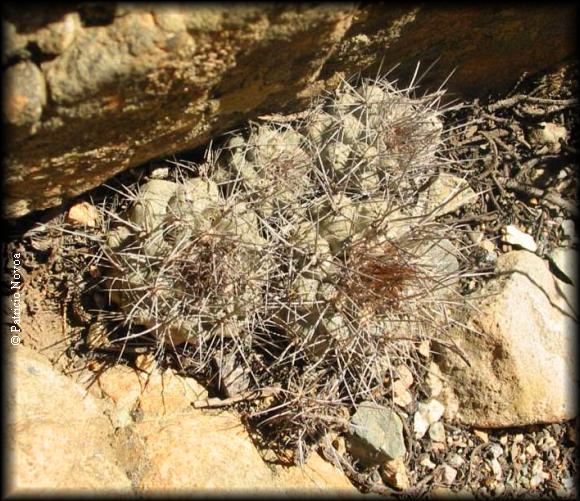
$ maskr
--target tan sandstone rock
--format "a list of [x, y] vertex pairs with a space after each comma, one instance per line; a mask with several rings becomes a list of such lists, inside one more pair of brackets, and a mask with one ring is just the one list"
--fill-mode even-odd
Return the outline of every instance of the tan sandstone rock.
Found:
[[191, 402], [207, 398], [207, 391], [193, 379], [180, 376], [170, 370], [163, 372], [150, 366], [147, 372], [117, 365], [101, 374], [98, 382], [101, 392], [113, 406], [112, 417], [119, 427], [116, 436], [117, 453], [136, 490], [149, 493], [165, 491], [206, 493], [227, 492], [290, 494], [298, 492], [317, 492], [342, 491], [352, 495], [358, 492], [343, 474], [316, 454], [312, 454], [304, 468], [266, 464], [239, 418], [233, 413], [223, 409], [209, 410], [193, 409]]
[[499, 256], [497, 267], [498, 276], [489, 282], [474, 303], [474, 307], [467, 324], [480, 334], [464, 330], [456, 331], [451, 335], [472, 366], [468, 367], [456, 354], [446, 349], [440, 362], [442, 370], [448, 377], [443, 394], [447, 405], [447, 417], [462, 423], [482, 428], [493, 427], [523, 426], [535, 423], [556, 422], [573, 418], [577, 412], [576, 400], [577, 384], [576, 335], [577, 321], [561, 290], [560, 283], [552, 274], [546, 261], [528, 251], [516, 251]]
[[109, 421], [103, 414], [101, 404], [68, 378], [56, 372], [45, 357], [22, 345], [10, 349], [7, 372], [10, 376], [7, 401], [9, 410], [7, 423], [8, 453], [10, 459], [9, 492], [18, 494], [109, 491], [128, 493], [132, 490], [130, 481], [118, 463], [110, 443], [112, 429]]

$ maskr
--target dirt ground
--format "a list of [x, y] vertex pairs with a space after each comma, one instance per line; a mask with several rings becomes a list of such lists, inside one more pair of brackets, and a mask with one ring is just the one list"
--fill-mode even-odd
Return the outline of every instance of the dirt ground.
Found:
[[[578, 118], [576, 101], [578, 70], [575, 65], [567, 65], [555, 72], [533, 78], [522, 78], [508, 94], [474, 102], [447, 117], [447, 127], [470, 121], [470, 126], [459, 128], [450, 138], [449, 146], [464, 166], [470, 186], [483, 195], [478, 204], [469, 206], [448, 217], [458, 219], [465, 225], [466, 245], [485, 239], [494, 243], [496, 253], [510, 251], [510, 246], [502, 241], [502, 228], [513, 223], [533, 236], [538, 246], [538, 254], [546, 257], [554, 247], [576, 245], [570, 221], [577, 220], [577, 188]], [[409, 440], [406, 464], [411, 488], [402, 493], [401, 497], [427, 494], [448, 496], [454, 493], [526, 497], [530, 495], [568, 497], [575, 496], [576, 462], [576, 437], [574, 421], [515, 429], [477, 430], [445, 424], [447, 443], [435, 448], [428, 436], [419, 440]], [[62, 257], [63, 237], [54, 237], [36, 229], [35, 222], [47, 223], [63, 217], [65, 208], [61, 207], [9, 223], [9, 238], [3, 248], [4, 268], [3, 291], [4, 329], [9, 330], [14, 254], [21, 254], [21, 342], [47, 355], [60, 370], [71, 374], [83, 370], [98, 371], [103, 363], [117, 363], [118, 353], [90, 348], [87, 344], [87, 334], [92, 320], [80, 293], [87, 289], [86, 276], [78, 275], [79, 264]], [[364, 492], [392, 494], [397, 491], [385, 484], [378, 469], [365, 470], [352, 464], [347, 469], [351, 479]], [[567, 136], [556, 142], [543, 142], [531, 132], [546, 123], [565, 128]], [[474, 271], [489, 272], [493, 270], [493, 259], [473, 245], [468, 257]], [[464, 292], [475, 292], [486, 278], [482, 276], [463, 281]], [[458, 473], [451, 485], [447, 485], [445, 465], [452, 466]], [[138, 176], [138, 169], [121, 176]], [[120, 363], [132, 363], [130, 354]], [[421, 391], [418, 385], [414, 390], [418, 397]], [[411, 429], [411, 414], [406, 425]]]

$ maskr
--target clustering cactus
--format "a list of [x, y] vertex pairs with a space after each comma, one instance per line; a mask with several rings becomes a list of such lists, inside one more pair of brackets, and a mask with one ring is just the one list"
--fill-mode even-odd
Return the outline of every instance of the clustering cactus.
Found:
[[392, 367], [399, 361], [409, 362], [422, 339], [439, 336], [448, 319], [445, 302], [457, 274], [438, 265], [436, 257], [448, 251], [454, 232], [417, 208], [418, 190], [446, 163], [439, 92], [418, 98], [412, 96], [413, 89], [398, 90], [384, 78], [344, 84], [333, 94], [313, 105], [306, 119], [294, 124], [253, 123], [245, 130], [227, 135], [218, 147], [209, 147], [204, 164], [176, 166], [173, 179], [151, 179], [119, 195], [121, 210], [105, 211], [110, 231], [101, 246], [103, 286], [129, 333], [118, 341], [145, 336], [154, 337], [162, 348], [180, 349], [196, 370], [207, 371], [212, 361], [229, 359], [229, 363], [216, 363], [219, 378], [224, 380], [233, 367], [245, 377], [244, 389], [277, 388], [268, 406], [252, 415], [264, 431], [273, 430], [281, 445], [300, 446], [324, 429], [340, 427], [359, 401], [371, 399], [388, 401]]

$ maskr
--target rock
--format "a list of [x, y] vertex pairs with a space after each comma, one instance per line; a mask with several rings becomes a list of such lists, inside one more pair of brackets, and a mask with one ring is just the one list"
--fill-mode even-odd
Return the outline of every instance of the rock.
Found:
[[[256, 116], [258, 110], [299, 111], [310, 98], [337, 85], [341, 75], [349, 76], [364, 68], [378, 67], [381, 60], [405, 61], [398, 69], [401, 79], [409, 82], [420, 54], [432, 48], [442, 55], [443, 64], [434, 66], [421, 84], [435, 89], [455, 66], [458, 70], [448, 84], [452, 92], [481, 97], [510, 88], [523, 72], [534, 73], [553, 66], [573, 54], [575, 47], [569, 34], [574, 32], [572, 6], [555, 10], [545, 6], [490, 9], [470, 8], [459, 11], [450, 7], [410, 6], [387, 10], [371, 5], [280, 5], [201, 6], [133, 5], [108, 5], [105, 14], [90, 15], [88, 6], [66, 6], [57, 17], [51, 7], [35, 6], [30, 13], [13, 9], [7, 21], [5, 63], [33, 57], [28, 47], [37, 47], [49, 55], [39, 66], [51, 96], [42, 115], [35, 104], [26, 116], [10, 113], [11, 117], [29, 124], [40, 122], [32, 139], [18, 130], [18, 125], [10, 119], [6, 174], [7, 212], [12, 218], [59, 204], [66, 198], [80, 194], [122, 170], [177, 152], [194, 148], [235, 124]], [[537, 31], [551, 32], [550, 38], [538, 40]], [[8, 67], [7, 74], [21, 64], [33, 64], [29, 60]], [[37, 85], [32, 78], [26, 85]]]
[[459, 468], [465, 463], [465, 459], [460, 455], [456, 453], [452, 453], [447, 457], [447, 461], [449, 465], [455, 468]]
[[429, 424], [424, 414], [417, 411], [414, 416], [414, 420], [413, 423], [415, 438], [419, 439], [423, 437], [429, 428]]
[[424, 192], [419, 195], [418, 204], [422, 209], [425, 214], [433, 213], [437, 216], [441, 216], [455, 211], [467, 204], [475, 203], [477, 196], [465, 179], [446, 173], [440, 173]]
[[207, 398], [207, 391], [192, 378], [187, 378], [176, 375], [172, 370], [162, 372], [157, 368], [150, 368], [149, 373], [136, 370], [126, 366], [118, 365], [103, 371], [98, 377], [98, 386], [103, 396], [112, 402], [114, 410], [112, 417], [117, 426], [128, 426], [136, 419], [149, 419], [161, 416], [171, 417], [190, 410], [191, 402]]
[[467, 234], [472, 243], [476, 244], [480, 244], [482, 242], [484, 234], [480, 231], [469, 231]]
[[24, 61], [12, 66], [5, 71], [4, 78], [4, 95], [3, 118], [4, 122], [16, 126], [31, 126], [40, 120], [46, 101], [46, 86], [44, 76], [36, 64], [28, 61]]
[[207, 391], [193, 379], [176, 375], [172, 370], [150, 369], [149, 375], [127, 367], [117, 365], [99, 375], [98, 384], [103, 396], [111, 402], [113, 410], [111, 416], [119, 430], [116, 437], [117, 454], [137, 490], [143, 492], [165, 490], [207, 490], [214, 489], [222, 491], [250, 490], [285, 492], [300, 490], [332, 490], [356, 492], [344, 475], [316, 454], [312, 455], [303, 468], [275, 466], [270, 469], [263, 460], [238, 417], [229, 412], [208, 412], [192, 409], [191, 402], [207, 398]]
[[556, 268], [560, 272], [574, 285], [578, 286], [577, 266], [578, 254], [575, 250], [568, 248], [556, 248], [550, 253], [549, 258], [551, 262]]
[[8, 403], [12, 411], [7, 417], [8, 452], [11, 458], [11, 493], [19, 494], [37, 492], [88, 492], [105, 491], [132, 492], [131, 482], [118, 463], [110, 443], [113, 430], [109, 421], [103, 413], [104, 407], [78, 385], [55, 371], [45, 357], [24, 346], [11, 347], [7, 370], [11, 376], [8, 388]]
[[81, 27], [80, 17], [78, 13], [74, 12], [65, 15], [62, 19], [56, 22], [48, 24], [36, 33], [35, 39], [39, 48], [44, 54], [53, 55], [59, 55], [72, 44], [77, 33]]
[[422, 438], [427, 431], [430, 425], [438, 421], [443, 415], [445, 409], [444, 404], [433, 398], [426, 402], [418, 403], [417, 410], [414, 415], [414, 426], [415, 438], [419, 439]]
[[323, 491], [334, 490], [352, 493], [356, 492], [345, 476], [314, 454], [303, 468], [275, 466], [271, 468], [264, 462], [245, 429], [236, 416], [228, 412], [209, 414], [198, 410], [170, 418], [145, 420], [132, 426], [133, 434], [126, 437], [122, 447], [142, 450], [141, 461], [146, 460], [147, 468], [140, 468], [140, 463], [134, 460], [124, 466], [130, 471], [137, 490], [144, 492], [175, 491], [213, 491], [232, 492], [249, 491], [285, 493], [300, 491]]
[[429, 391], [429, 397], [436, 397], [442, 392], [443, 388], [443, 380], [444, 378], [439, 367], [435, 362], [431, 361], [428, 366], [427, 370], [427, 374], [425, 382]]
[[452, 485], [457, 477], [457, 473], [458, 473], [456, 469], [446, 464], [442, 464], [442, 481], [447, 485]]
[[489, 440], [488, 434], [485, 432], [481, 430], [474, 430], [473, 432], [475, 436], [479, 438], [483, 443], [487, 443]]
[[408, 388], [412, 386], [414, 380], [413, 375], [409, 368], [405, 364], [400, 364], [395, 369], [395, 373], [398, 377], [393, 384], [393, 402], [401, 407], [405, 407], [412, 402], [413, 398]]
[[401, 458], [386, 461], [382, 466], [380, 470], [381, 477], [385, 483], [399, 490], [405, 490], [410, 488], [410, 482], [404, 460]]
[[443, 423], [439, 421], [433, 423], [429, 428], [429, 436], [432, 441], [437, 442], [445, 442], [445, 431]]
[[414, 381], [413, 374], [409, 368], [404, 364], [400, 364], [395, 368], [395, 372], [398, 378], [397, 380], [401, 382], [403, 388], [408, 388], [412, 385]]
[[428, 454], [424, 454], [422, 458], [420, 459], [419, 463], [420, 465], [430, 469], [434, 469], [437, 465], [431, 461]]
[[485, 431], [479, 430], [473, 430], [473, 434], [478, 438], [486, 445], [489, 440], [489, 436]]
[[371, 402], [361, 402], [351, 420], [351, 438], [350, 442], [351, 452], [362, 460], [371, 463], [381, 463], [388, 460], [403, 457], [406, 451], [403, 435], [403, 425], [400, 417], [392, 410], [375, 404]]
[[467, 314], [465, 325], [474, 330], [455, 329], [450, 332], [450, 337], [469, 361], [471, 368], [457, 355], [442, 347], [440, 366], [447, 379], [443, 400], [448, 403], [454, 400], [459, 404], [457, 414], [449, 418], [461, 423], [477, 427], [508, 427], [564, 421], [573, 418], [577, 411], [575, 395], [577, 390], [576, 343], [574, 313], [559, 290], [557, 281], [550, 271], [547, 262], [527, 251], [513, 251], [498, 257], [497, 277], [487, 283], [478, 295], [481, 299], [472, 299], [473, 309]]
[[503, 450], [502, 446], [496, 443], [490, 443], [488, 451], [490, 456], [495, 459], [503, 455]]
[[569, 219], [562, 221], [561, 226], [562, 232], [564, 236], [570, 239], [572, 239], [576, 236], [575, 225], [574, 221], [570, 219]]
[[409, 390], [403, 387], [400, 381], [396, 381], [393, 385], [393, 392], [394, 396], [393, 399], [393, 403], [403, 408], [408, 406], [413, 401], [413, 397]]
[[67, 214], [67, 221], [81, 226], [96, 227], [100, 220], [100, 215], [97, 208], [88, 202], [82, 202], [77, 204], [76, 204], [70, 208]]
[[274, 469], [274, 479], [273, 486], [260, 489], [271, 493], [292, 494], [303, 494], [307, 493], [314, 494], [325, 495], [330, 492], [340, 495], [355, 496], [362, 496], [358, 490], [352, 485], [345, 475], [323, 459], [319, 454], [313, 453], [307, 462], [303, 467], [286, 467], [277, 465]]
[[520, 230], [513, 225], [509, 225], [504, 228], [504, 232], [503, 241], [509, 244], [517, 246], [530, 251], [531, 252], [535, 252], [537, 249], [537, 245], [532, 236]]

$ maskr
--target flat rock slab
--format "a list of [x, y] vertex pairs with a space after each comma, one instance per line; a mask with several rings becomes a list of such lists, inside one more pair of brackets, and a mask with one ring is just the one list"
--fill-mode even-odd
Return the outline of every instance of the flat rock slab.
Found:
[[548, 262], [528, 251], [515, 251], [499, 256], [497, 267], [497, 276], [486, 284], [478, 299], [473, 299], [473, 308], [466, 323], [478, 333], [463, 329], [454, 331], [451, 336], [472, 366], [468, 367], [457, 354], [445, 349], [440, 362], [442, 371], [448, 376], [444, 396], [446, 402], [446, 416], [455, 421], [475, 427], [507, 427], [564, 421], [576, 417], [577, 371], [576, 339], [577, 319], [562, 290], [564, 285], [550, 271]]

